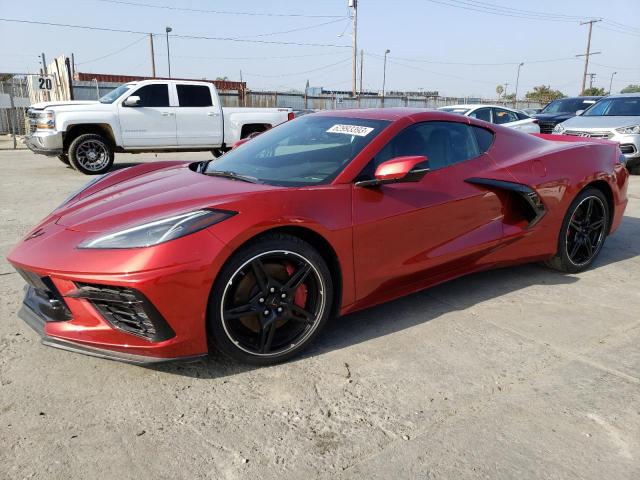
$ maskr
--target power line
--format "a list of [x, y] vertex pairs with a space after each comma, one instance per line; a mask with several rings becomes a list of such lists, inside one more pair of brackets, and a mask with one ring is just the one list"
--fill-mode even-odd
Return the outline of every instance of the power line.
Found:
[[340, 18], [329, 21], [304, 27], [301, 27], [287, 30], [260, 34], [249, 35], [236, 37], [240, 39], [245, 38], [250, 38], [270, 36], [275, 35], [284, 34], [308, 30], [344, 21], [347, 18]]
[[[267, 44], [286, 45], [319, 47], [350, 48], [352, 47], [345, 45], [310, 43], [261, 40], [254, 40], [235, 37], [212, 37], [201, 35], [172, 35], [171, 38], [199, 40], [206, 40], [227, 41], [245, 43]], [[58, 23], [26, 20], [4, 18], [0, 18], [0, 21], [6, 22], [28, 24], [61, 27], [116, 33], [126, 33], [144, 35], [148, 35], [149, 32], [136, 31], [132, 30], [110, 28]], [[162, 33], [152, 33], [155, 35], [165, 35]]]
[[160, 9], [198, 13], [204, 13], [226, 15], [253, 16], [280, 17], [293, 17], [316, 18], [342, 18], [345, 16], [335, 15], [321, 15], [299, 14], [293, 14], [261, 12], [253, 12], [231, 11], [218, 10], [200, 9], [152, 4], [119, 0], [96, 0], [105, 3], [107, 3], [140, 7]]
[[[440, 61], [421, 59], [398, 57], [394, 57], [395, 59], [405, 61], [411, 62], [432, 64], [466, 66], [510, 66], [517, 65], [522, 62], [529, 64], [534, 63], [548, 63], [564, 61], [576, 61], [575, 57], [564, 57], [551, 59], [533, 60], [526, 60], [509, 62], [493, 63], [471, 62], [456, 62]], [[382, 55], [374, 54], [366, 54], [372, 56], [376, 56], [382, 59]]]
[[609, 31], [623, 34], [638, 37], [640, 37], [640, 33], [635, 33], [628, 31], [621, 30], [600, 25], [597, 28]]
[[[539, 20], [559, 22], [569, 22], [574, 23], [576, 20], [565, 19], [561, 18], [550, 18], [521, 14], [516, 12], [510, 13], [473, 5], [465, 3], [448, 3], [447, 1], [439, 0], [425, 0], [429, 2], [442, 5], [461, 9], [502, 16], [532, 20]], [[449, 2], [453, 2], [455, 0], [449, 0]]]
[[144, 36], [129, 44], [117, 50], [110, 53], [97, 58], [81, 62], [76, 62], [77, 65], [83, 65], [89, 63], [90, 63], [104, 59], [117, 54], [139, 43], [147, 38], [147, 35]]
[[262, 78], [270, 78], [287, 77], [301, 75], [310, 73], [322, 70], [338, 65], [343, 64], [351, 60], [351, 57], [326, 65], [312, 69], [304, 71], [298, 72], [294, 72], [278, 74], [257, 74], [243, 71], [243, 74]]

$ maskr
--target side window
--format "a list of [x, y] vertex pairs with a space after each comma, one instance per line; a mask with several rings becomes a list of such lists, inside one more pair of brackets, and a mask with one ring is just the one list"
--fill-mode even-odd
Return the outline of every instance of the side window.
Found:
[[491, 117], [490, 108], [480, 108], [471, 113], [469, 116], [477, 119], [485, 121], [490, 123], [491, 121]]
[[511, 111], [497, 108], [493, 108], [494, 118], [494, 123], [499, 124], [503, 124], [518, 121], [518, 117], [517, 117], [516, 113]]
[[491, 146], [494, 139], [494, 135], [491, 131], [484, 128], [479, 127], [475, 126], [471, 126], [472, 129], [476, 138], [477, 143], [479, 151], [479, 153], [483, 153], [487, 151]]
[[[369, 163], [361, 173], [358, 179], [369, 179], [373, 178], [376, 168], [382, 163], [398, 156], [423, 155], [427, 157], [429, 169], [434, 170], [447, 167], [470, 159], [479, 156], [482, 152], [479, 148], [475, 133], [471, 126], [462, 123], [452, 122], [438, 122], [434, 121], [416, 124], [406, 128], [389, 141]], [[492, 137], [487, 146], [491, 145]], [[487, 142], [485, 138], [485, 146]]]
[[145, 107], [169, 107], [169, 99], [168, 84], [151, 84], [142, 87], [131, 94], [140, 97], [140, 106]]
[[207, 107], [212, 106], [212, 99], [210, 89], [209, 87], [201, 85], [179, 85], [177, 87], [178, 100], [181, 107]]

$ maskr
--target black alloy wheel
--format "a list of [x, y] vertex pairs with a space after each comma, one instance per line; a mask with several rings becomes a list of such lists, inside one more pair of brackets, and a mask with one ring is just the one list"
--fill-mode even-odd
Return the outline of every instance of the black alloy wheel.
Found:
[[258, 365], [266, 365], [286, 360], [307, 346], [321, 329], [330, 314], [332, 295], [331, 277], [324, 261], [315, 249], [301, 239], [285, 235], [275, 235], [266, 237], [235, 255], [223, 269], [212, 293], [209, 312], [210, 330], [214, 344], [226, 354], [237, 360]]
[[595, 260], [602, 248], [608, 233], [610, 218], [608, 203], [602, 192], [594, 188], [588, 188], [577, 196], [568, 210], [563, 223], [560, 235], [558, 253], [546, 264], [556, 269], [570, 273], [576, 273], [585, 269]]

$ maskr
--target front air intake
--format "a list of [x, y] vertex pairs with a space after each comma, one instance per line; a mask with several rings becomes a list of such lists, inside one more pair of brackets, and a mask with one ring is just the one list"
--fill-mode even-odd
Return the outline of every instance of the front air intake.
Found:
[[151, 302], [138, 290], [126, 287], [91, 284], [77, 283], [77, 289], [67, 294], [66, 297], [86, 299], [110, 325], [117, 329], [146, 339], [153, 342], [160, 342], [174, 337], [175, 333]]

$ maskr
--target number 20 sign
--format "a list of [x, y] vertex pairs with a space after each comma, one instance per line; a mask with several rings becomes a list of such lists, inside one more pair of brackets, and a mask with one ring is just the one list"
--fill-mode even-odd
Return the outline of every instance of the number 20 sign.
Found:
[[41, 76], [39, 77], [38, 78], [38, 86], [39, 90], [45, 90], [49, 91], [52, 90], [53, 84], [51, 77]]

